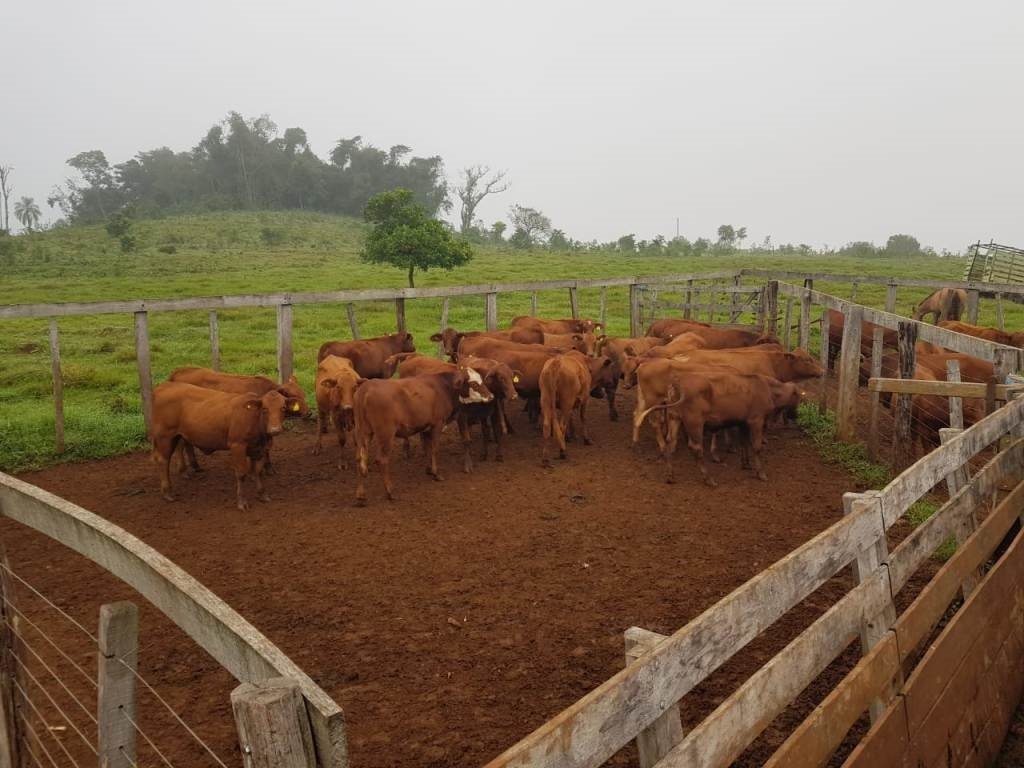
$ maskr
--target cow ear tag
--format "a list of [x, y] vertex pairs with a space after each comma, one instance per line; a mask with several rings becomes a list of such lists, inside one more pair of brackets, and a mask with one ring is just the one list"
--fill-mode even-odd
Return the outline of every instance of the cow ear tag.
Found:
[[514, 375], [513, 378], [513, 383], [519, 383], [520, 379], [520, 378], [518, 375]]
[[300, 410], [300, 406], [298, 402], [294, 402], [291, 407], [291, 411], [294, 412], [299, 412]]

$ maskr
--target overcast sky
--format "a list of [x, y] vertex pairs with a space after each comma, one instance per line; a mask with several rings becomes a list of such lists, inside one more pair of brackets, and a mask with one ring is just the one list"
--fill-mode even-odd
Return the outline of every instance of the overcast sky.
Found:
[[42, 204], [51, 187], [69, 173], [64, 161], [81, 150], [103, 149], [112, 164], [158, 145], [187, 150], [231, 109], [250, 116], [268, 112], [280, 128], [302, 126], [322, 158], [338, 138], [359, 134], [382, 149], [403, 142], [422, 155], [441, 154], [452, 179], [464, 165], [482, 163], [508, 170], [513, 187], [478, 211], [489, 224], [515, 202], [539, 208], [567, 233], [581, 239], [674, 234], [678, 216], [682, 235], [712, 237], [719, 224], [747, 225], [752, 240], [837, 245], [860, 238], [883, 242], [890, 233], [906, 232], [937, 248], [959, 249], [980, 238], [1024, 246], [1024, 7], [1022, 0], [736, 0], [597, 2], [396, 2], [124, 1], [5, 3], [0, 15], [6, 74], [0, 134], [0, 161], [14, 165], [15, 196], [32, 195]]

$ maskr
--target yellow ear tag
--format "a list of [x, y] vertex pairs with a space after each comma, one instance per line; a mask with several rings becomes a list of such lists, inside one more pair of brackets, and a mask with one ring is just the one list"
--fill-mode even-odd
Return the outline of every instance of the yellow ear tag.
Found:
[[292, 412], [299, 412], [301, 409], [300, 405], [298, 402], [294, 402], [296, 403], [293, 403], [291, 408]]
[[519, 383], [520, 379], [520, 378], [518, 375], [514, 375], [513, 378], [513, 383]]

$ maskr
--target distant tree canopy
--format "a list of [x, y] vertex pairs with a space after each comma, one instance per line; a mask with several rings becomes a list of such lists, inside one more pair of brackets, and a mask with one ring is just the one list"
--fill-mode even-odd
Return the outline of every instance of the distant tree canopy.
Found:
[[123, 206], [131, 205], [140, 216], [208, 210], [265, 209], [306, 209], [359, 216], [373, 194], [400, 187], [408, 189], [431, 217], [450, 209], [442, 158], [413, 156], [409, 147], [398, 144], [386, 152], [364, 142], [360, 136], [339, 139], [326, 162], [311, 152], [304, 129], [288, 127], [281, 136], [268, 115], [247, 119], [232, 111], [222, 123], [214, 125], [191, 151], [175, 152], [166, 147], [141, 152], [129, 161], [111, 166], [102, 150], [82, 151], [67, 162], [81, 176], [55, 188], [47, 203], [59, 208], [70, 222], [87, 223], [101, 221]]
[[468, 242], [455, 237], [444, 223], [430, 217], [424, 206], [417, 202], [412, 191], [407, 189], [395, 189], [374, 195], [367, 203], [364, 214], [367, 221], [374, 225], [366, 240], [362, 256], [365, 261], [387, 264], [407, 270], [409, 286], [414, 287], [414, 273], [417, 268], [425, 272], [431, 267], [449, 270], [467, 263], [473, 256]]

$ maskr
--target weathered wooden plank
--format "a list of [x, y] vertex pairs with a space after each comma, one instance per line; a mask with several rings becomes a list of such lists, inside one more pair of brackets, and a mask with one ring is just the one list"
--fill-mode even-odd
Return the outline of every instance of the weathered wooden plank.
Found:
[[[949, 401], [950, 419], [950, 428], [963, 430], [964, 426], [962, 397], [951, 396]], [[952, 383], [961, 383], [961, 377], [959, 360], [948, 360], [946, 366], [946, 381]]]
[[974, 289], [968, 289], [967, 296], [967, 305], [966, 309], [967, 317], [967, 323], [976, 325], [978, 320], [979, 304], [980, 294], [978, 290]]
[[844, 313], [844, 325], [841, 350], [838, 365], [838, 391], [836, 411], [836, 434], [839, 439], [846, 442], [852, 442], [857, 432], [857, 392], [859, 380], [863, 312], [858, 305], [849, 305]]
[[843, 764], [843, 768], [879, 768], [883, 766], [899, 766], [903, 756], [909, 747], [910, 739], [907, 724], [906, 708], [902, 697], [898, 697], [883, 715], [881, 719], [872, 726], [868, 733], [858, 744]]
[[[678, 703], [671, 706], [649, 726], [637, 735], [636, 740], [639, 768], [653, 768], [684, 736]], [[636, 627], [631, 627], [624, 632], [625, 646], [625, 658], [627, 666], [662, 642], [666, 636]]]
[[574, 285], [568, 288], [569, 294], [569, 298], [571, 317], [574, 319], [578, 319], [579, 315], [579, 311], [577, 289]]
[[866, 580], [838, 601], [778, 654], [765, 664], [697, 726], [658, 764], [660, 768], [703, 768], [707, 766], [725, 766], [731, 764], [743, 751], [844, 649], [857, 634], [862, 614], [875, 615], [889, 596], [886, 569], [876, 569]]
[[245, 768], [318, 768], [309, 724], [298, 683], [288, 678], [277, 677], [254, 684], [244, 683], [231, 692], [231, 703], [236, 723]]
[[[443, 333], [448, 326], [449, 308], [449, 298], [445, 297], [442, 301], [440, 321], [439, 333]], [[437, 348], [438, 356], [444, 358], [444, 346], [443, 341], [438, 341]]]
[[770, 335], [776, 336], [778, 332], [778, 309], [779, 283], [775, 280], [771, 280], [767, 283], [766, 290], [766, 301], [765, 332]]
[[22, 765], [21, 758], [21, 738], [15, 700], [15, 683], [18, 673], [17, 659], [18, 655], [17, 640], [11, 628], [17, 621], [15, 609], [12, 605], [15, 599], [8, 574], [10, 566], [6, 551], [0, 545], [0, 610], [0, 768], [18, 768]]
[[982, 419], [945, 445], [941, 445], [895, 478], [882, 491], [884, 513], [887, 529], [915, 502], [944, 480], [948, 474], [968, 461], [1017, 425], [1024, 416], [1024, 397], [1012, 401], [992, 415]]
[[102, 605], [100, 609], [98, 640], [98, 686], [97, 713], [98, 753], [101, 767], [110, 768], [130, 768], [136, 764], [136, 729], [132, 723], [137, 721], [136, 680], [135, 672], [138, 667], [138, 638], [139, 616], [137, 607], [131, 601]]
[[352, 337], [355, 340], [359, 340], [361, 336], [357, 320], [355, 307], [353, 303], [346, 304], [346, 311]]
[[731, 293], [730, 302], [729, 323], [736, 323], [742, 311], [740, 292], [747, 292], [742, 288], [741, 283], [742, 279], [740, 275], [736, 275], [733, 279], [733, 283], [731, 290], [727, 288], [727, 292]]
[[600, 290], [599, 309], [599, 320], [602, 330], [607, 334], [607, 288], [603, 286]]
[[486, 293], [485, 300], [485, 326], [488, 331], [493, 331], [498, 329], [498, 316], [497, 293]]
[[1020, 350], [1002, 347], [994, 350], [994, 376], [999, 384], [1006, 384], [1009, 375], [1016, 372], [1020, 367], [1019, 362]]
[[829, 316], [828, 312], [823, 312], [820, 322], [820, 344], [819, 355], [822, 371], [819, 388], [819, 397], [818, 408], [819, 414], [825, 414], [827, 407], [827, 396], [829, 371], [828, 366], [829, 361], [828, 357], [830, 324]]
[[[975, 571], [991, 554], [1024, 508], [1024, 484], [1020, 484], [1010, 493], [978, 528], [974, 533], [941, 568], [897, 621], [896, 630], [902, 660], [908, 658], [928, 635], [941, 618], [960, 589], [965, 577]], [[973, 599], [980, 590], [980, 585], [968, 600]]]
[[859, 281], [856, 280], [852, 282], [851, 294], [850, 297], [850, 301], [855, 303], [857, 300], [857, 296]]
[[792, 312], [794, 300], [791, 297], [786, 299], [783, 326], [783, 347], [788, 351], [792, 349], [791, 343], [791, 332]]
[[643, 332], [640, 314], [640, 286], [632, 282], [629, 287], [630, 325], [630, 333], [631, 337], [639, 337]]
[[536, 290], [531, 293], [531, 316], [536, 317], [538, 314], [538, 295]]
[[687, 281], [685, 304], [684, 306], [683, 315], [684, 319], [692, 319], [692, 311], [691, 307], [693, 303], [693, 285], [694, 281], [692, 279]]
[[807, 350], [810, 337], [810, 312], [811, 304], [809, 291], [805, 290], [800, 297], [800, 315], [798, 339], [798, 347]]
[[997, 328], [1001, 331], [1005, 330], [1003, 303], [1002, 293], [996, 293], [995, 297], [996, 303], [996, 312]]
[[713, 324], [715, 321], [715, 313], [717, 305], [716, 293], [719, 287], [715, 281], [711, 281], [708, 286], [708, 294], [709, 298], [708, 303], [708, 313], [707, 322]]
[[826, 764], [847, 733], [882, 690], [890, 685], [901, 669], [895, 634], [890, 631], [845, 677], [794, 731], [765, 764], [765, 768], [818, 768]]
[[148, 435], [150, 433], [152, 422], [152, 394], [153, 388], [150, 359], [150, 350], [148, 332], [148, 316], [146, 311], [134, 313], [134, 324], [137, 368], [145, 427]]
[[[893, 460], [894, 466], [901, 471], [913, 464], [915, 459], [912, 429], [912, 399], [909, 394], [901, 393], [895, 397], [894, 416], [894, 437]], [[916, 364], [916, 346], [918, 326], [912, 322], [908, 321], [899, 323], [898, 337], [900, 378], [904, 380], [913, 380]]]
[[813, 280], [836, 283], [858, 282], [864, 284], [937, 289], [946, 287], [982, 291], [987, 293], [1000, 292], [1005, 294], [1024, 295], [1024, 285], [1004, 283], [990, 283], [914, 278], [829, 273], [825, 272], [813, 273], [798, 271], [775, 270], [754, 268], [745, 268], [740, 271], [743, 277], [757, 277], [790, 281]]
[[284, 382], [292, 375], [294, 362], [293, 347], [293, 312], [291, 304], [280, 304], [277, 309], [277, 352], [279, 381]]
[[[879, 434], [880, 396], [879, 392], [869, 391], [868, 456], [873, 461], [877, 461], [879, 456]], [[883, 330], [876, 327], [873, 331], [871, 365], [870, 374], [871, 378], [880, 378], [882, 370], [883, 348]]]
[[216, 310], [209, 311], [209, 332], [211, 352], [211, 368], [216, 371], [220, 370], [221, 363], [220, 352], [219, 329], [219, 320]]
[[882, 535], [879, 515], [870, 511], [850, 514], [747, 582], [625, 669], [615, 675], [489, 763], [488, 768], [522, 767], [543, 768], [578, 768], [599, 766], [721, 665], [817, 587], [849, 563], [866, 544]]
[[[882, 378], [870, 378], [867, 389], [871, 392], [886, 392], [902, 394], [916, 394], [946, 396], [952, 399], [967, 398], [985, 398], [988, 384], [973, 382], [962, 382], [927, 380]], [[1024, 385], [1017, 384], [1013, 385], [995, 385], [995, 399], [1003, 401], [1010, 399], [1011, 393], [1015, 394], [1024, 391]], [[948, 361], [954, 364], [958, 361]]]
[[65, 449], [65, 428], [64, 411], [63, 380], [59, 339], [59, 332], [56, 318], [50, 318], [49, 325], [49, 343], [51, 355], [51, 370], [55, 417], [55, 449], [58, 454], [63, 453]]
[[896, 310], [897, 290], [897, 285], [890, 280], [886, 287], [885, 311], [891, 314], [895, 314]]
[[405, 298], [395, 298], [396, 331], [400, 333], [407, 331], [406, 322], [406, 315]]
[[[951, 499], [970, 482], [968, 467], [966, 464], [947, 475], [946, 482], [948, 495]], [[962, 546], [977, 528], [977, 520], [975, 514], [962, 515], [960, 524], [956, 526], [956, 542], [958, 546]], [[979, 568], [964, 578], [962, 585], [962, 594], [965, 599], [976, 586], [982, 575]], [[948, 443], [962, 432], [962, 428], [940, 428], [940, 444]]]
[[314, 729], [314, 736], [321, 763], [332, 768], [343, 768], [348, 765], [343, 713], [337, 704], [269, 640], [199, 582], [140, 540], [106, 520], [70, 502], [8, 475], [0, 473], [0, 514], [43, 533], [93, 561], [127, 583], [160, 610], [241, 682], [252, 682], [275, 676], [288, 676], [299, 681]]

